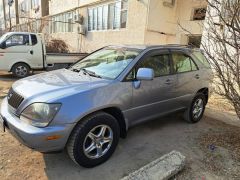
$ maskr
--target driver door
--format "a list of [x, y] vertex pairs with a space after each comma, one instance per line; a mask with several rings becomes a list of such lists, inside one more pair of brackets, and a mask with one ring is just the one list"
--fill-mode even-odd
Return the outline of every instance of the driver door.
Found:
[[135, 88], [133, 85], [133, 106], [131, 114], [133, 121], [129, 123], [132, 125], [160, 115], [176, 109], [174, 101], [175, 96], [176, 76], [172, 71], [172, 62], [170, 56], [169, 50], [155, 50], [146, 54], [140, 61], [136, 66], [135, 70], [136, 72], [140, 68], [152, 68], [154, 71], [154, 79], [149, 81], [142, 80], [139, 88]]
[[30, 43], [30, 39], [28, 34], [13, 34], [5, 41], [6, 45], [6, 48], [2, 50], [1, 55], [2, 53], [2, 55], [0, 63], [0, 68], [4, 70], [10, 70], [12, 66], [13, 65], [18, 62], [28, 62], [31, 58], [31, 53], [30, 55], [31, 48]]

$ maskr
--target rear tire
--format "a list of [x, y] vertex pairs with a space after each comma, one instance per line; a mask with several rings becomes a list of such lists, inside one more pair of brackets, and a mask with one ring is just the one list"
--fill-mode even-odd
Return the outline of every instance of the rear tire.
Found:
[[30, 73], [30, 68], [27, 64], [23, 63], [19, 63], [15, 64], [12, 68], [12, 72], [14, 75], [15, 76], [19, 78], [23, 78], [28, 76]]
[[192, 102], [190, 106], [184, 113], [184, 118], [187, 122], [191, 123], [195, 123], [199, 122], [202, 118], [205, 110], [206, 103], [206, 99], [205, 95], [201, 93], [197, 93]]
[[70, 157], [75, 163], [84, 167], [89, 168], [94, 167], [98, 165], [103, 163], [109, 159], [114, 152], [118, 143], [120, 134], [120, 129], [117, 121], [114, 117], [109, 114], [102, 112], [98, 112], [87, 117], [75, 127], [71, 135], [67, 144], [67, 150]]

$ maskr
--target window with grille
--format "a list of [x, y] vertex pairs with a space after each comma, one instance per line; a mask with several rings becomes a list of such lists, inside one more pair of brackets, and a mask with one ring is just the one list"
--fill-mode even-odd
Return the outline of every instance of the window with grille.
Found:
[[118, 2], [101, 5], [96, 7], [89, 8], [88, 11], [88, 31], [96, 30], [100, 30], [115, 29], [126, 28], [127, 20], [128, 4], [128, 0], [119, 0]]
[[51, 18], [51, 22], [52, 22], [49, 28], [51, 30], [49, 31], [53, 33], [64, 32], [73, 32], [73, 24], [74, 24], [73, 20], [73, 16], [75, 12], [74, 11], [72, 12], [68, 12], [64, 13], [54, 16]]
[[194, 9], [192, 20], [196, 21], [197, 20], [204, 20], [206, 15], [206, 12], [207, 8], [205, 7], [201, 8], [198, 8]]

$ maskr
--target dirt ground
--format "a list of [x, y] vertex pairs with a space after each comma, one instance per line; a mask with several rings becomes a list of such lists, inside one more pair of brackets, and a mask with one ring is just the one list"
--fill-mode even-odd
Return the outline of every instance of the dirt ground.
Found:
[[[54, 154], [42, 154], [29, 149], [21, 144], [8, 133], [0, 132], [0, 180], [10, 179], [8, 180], [36, 179], [119, 179], [124, 176], [159, 157], [173, 150], [179, 151], [186, 156], [187, 160], [186, 166], [184, 170], [173, 178], [182, 180], [189, 179], [240, 179], [240, 139], [239, 135], [240, 127], [240, 121], [236, 120], [232, 107], [223, 99], [214, 95], [210, 100], [202, 121], [196, 124], [186, 124], [179, 115], [173, 115], [157, 119], [135, 127], [130, 129], [127, 138], [121, 140], [114, 155], [105, 163], [93, 169], [88, 169], [77, 166], [70, 160], [65, 152]], [[0, 101], [6, 95], [7, 91], [15, 79], [10, 75], [4, 74], [0, 76]]]

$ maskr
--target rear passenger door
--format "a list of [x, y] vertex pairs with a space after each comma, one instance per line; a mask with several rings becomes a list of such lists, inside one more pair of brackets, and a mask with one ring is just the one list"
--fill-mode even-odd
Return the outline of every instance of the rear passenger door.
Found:
[[188, 106], [196, 92], [197, 92], [198, 88], [201, 83], [200, 81], [201, 77], [197, 65], [191, 57], [187, 53], [182, 51], [172, 50], [171, 52], [173, 65], [173, 69], [175, 74], [177, 74], [176, 89], [176, 94], [178, 98], [177, 98], [176, 102], [179, 107], [188, 107]]

